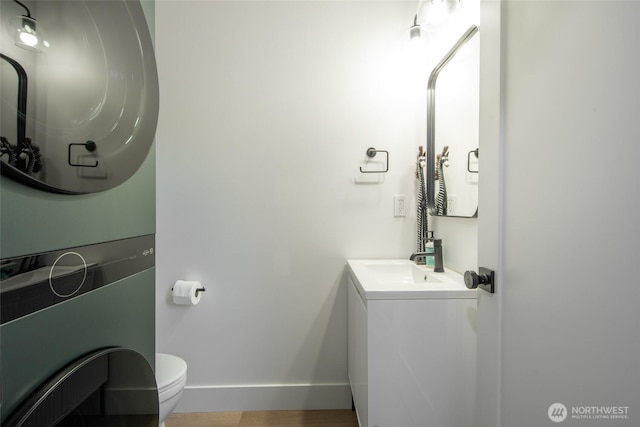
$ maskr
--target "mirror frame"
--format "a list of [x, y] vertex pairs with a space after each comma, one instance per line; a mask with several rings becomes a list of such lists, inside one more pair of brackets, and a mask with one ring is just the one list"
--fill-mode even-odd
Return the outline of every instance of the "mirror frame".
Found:
[[476, 25], [472, 25], [460, 38], [437, 65], [434, 68], [429, 76], [427, 90], [427, 131], [426, 156], [426, 186], [427, 204], [430, 214], [434, 216], [459, 217], [468, 218], [477, 217], [478, 212], [477, 205], [474, 214], [470, 216], [444, 215], [437, 214], [435, 196], [435, 116], [436, 86], [437, 79], [439, 74], [442, 70], [453, 58], [458, 52], [479, 30]]

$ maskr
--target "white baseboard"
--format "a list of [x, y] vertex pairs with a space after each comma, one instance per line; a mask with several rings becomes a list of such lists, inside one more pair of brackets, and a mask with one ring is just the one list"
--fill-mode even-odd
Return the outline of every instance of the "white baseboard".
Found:
[[183, 395], [175, 411], [177, 413], [204, 412], [225, 412], [271, 410], [308, 410], [331, 409], [351, 409], [351, 391], [348, 383], [341, 384], [289, 384], [226, 386], [186, 386]]

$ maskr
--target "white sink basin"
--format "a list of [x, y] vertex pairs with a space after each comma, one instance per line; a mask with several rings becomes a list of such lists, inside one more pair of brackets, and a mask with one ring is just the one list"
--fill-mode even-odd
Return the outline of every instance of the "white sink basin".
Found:
[[436, 283], [443, 283], [436, 275], [425, 268], [419, 266], [412, 262], [406, 262], [398, 260], [391, 262], [384, 261], [382, 262], [376, 262], [372, 261], [363, 263], [364, 268], [374, 276], [374, 280], [382, 284], [413, 284]]
[[389, 259], [379, 260], [348, 260], [347, 264], [352, 278], [363, 298], [367, 300], [374, 299], [432, 299], [455, 298], [477, 298], [476, 291], [467, 288], [461, 275], [447, 269], [441, 273], [436, 273], [424, 266], [420, 266], [409, 260]]

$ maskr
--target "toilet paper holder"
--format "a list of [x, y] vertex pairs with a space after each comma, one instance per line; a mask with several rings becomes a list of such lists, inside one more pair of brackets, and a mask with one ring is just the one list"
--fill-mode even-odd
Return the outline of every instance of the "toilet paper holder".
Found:
[[[203, 287], [199, 288], [197, 288], [195, 293], [196, 297], [198, 296], [199, 292], [204, 292], [207, 290]], [[173, 291], [173, 287], [172, 286], [171, 291]]]

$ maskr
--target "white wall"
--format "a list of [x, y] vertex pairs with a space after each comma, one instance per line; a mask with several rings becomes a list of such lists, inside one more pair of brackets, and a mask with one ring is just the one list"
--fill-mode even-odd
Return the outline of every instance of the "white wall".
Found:
[[[414, 210], [416, 148], [423, 133], [422, 94], [416, 88], [426, 85], [426, 77], [416, 75], [408, 62], [408, 27], [412, 22], [417, 2], [265, 2], [159, 1], [156, 5], [156, 44], [161, 92], [161, 104], [157, 143], [157, 350], [181, 355], [189, 364], [188, 386], [179, 411], [350, 407], [346, 368], [346, 292], [342, 276], [346, 258], [406, 258], [414, 249], [415, 217]], [[201, 280], [207, 289], [201, 304], [191, 307], [170, 305], [167, 295], [176, 279]], [[390, 151], [390, 172], [385, 175], [362, 175], [359, 170], [369, 146]], [[395, 194], [406, 194], [411, 208], [406, 218], [393, 218], [392, 202]]]

